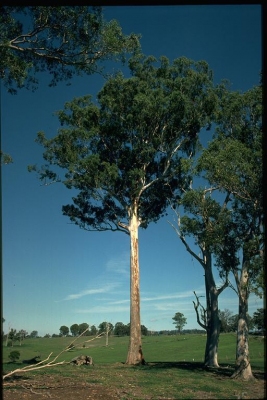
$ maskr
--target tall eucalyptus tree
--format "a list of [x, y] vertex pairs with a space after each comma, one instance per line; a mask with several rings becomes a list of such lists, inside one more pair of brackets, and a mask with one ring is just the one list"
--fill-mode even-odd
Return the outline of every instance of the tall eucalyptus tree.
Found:
[[[139, 350], [141, 343], [139, 263], [138, 248], [138, 227], [147, 228], [149, 223], [157, 221], [164, 213], [168, 205], [168, 198], [177, 201], [183, 189], [188, 186], [188, 160], [193, 154], [200, 129], [209, 125], [216, 98], [214, 93], [212, 73], [205, 61], [195, 62], [184, 57], [174, 60], [172, 65], [166, 57], [161, 57], [159, 64], [155, 66], [157, 59], [138, 55], [129, 60], [130, 77], [125, 78], [121, 72], [109, 79], [99, 93], [96, 105], [90, 96], [72, 100], [58, 114], [62, 127], [54, 138], [48, 140], [43, 132], [38, 134], [38, 142], [45, 148], [44, 157], [47, 163], [41, 168], [30, 167], [38, 171], [40, 179], [46, 182], [53, 181], [60, 181], [68, 188], [76, 189], [72, 204], [63, 206], [63, 214], [69, 217], [72, 222], [89, 231], [120, 231], [130, 236], [130, 337], [127, 364], [134, 364], [138, 362]], [[58, 176], [58, 168], [65, 170], [65, 177]]]

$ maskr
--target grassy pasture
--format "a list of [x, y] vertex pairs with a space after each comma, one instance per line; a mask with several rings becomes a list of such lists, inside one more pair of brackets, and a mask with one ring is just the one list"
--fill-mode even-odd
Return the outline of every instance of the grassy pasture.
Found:
[[[247, 398], [258, 398], [257, 387], [263, 387], [263, 375], [265, 363], [264, 356], [264, 339], [256, 336], [250, 336], [250, 353], [252, 368], [258, 380], [252, 384], [228, 379], [234, 369], [236, 336], [232, 334], [221, 334], [219, 346], [219, 363], [222, 369], [210, 371], [203, 370], [202, 365], [206, 339], [204, 335], [190, 335], [164, 336], [144, 336], [142, 345], [145, 359], [149, 365], [134, 367], [125, 365], [129, 337], [109, 337], [109, 346], [105, 346], [105, 337], [84, 343], [84, 339], [90, 339], [90, 337], [80, 338], [74, 344], [76, 348], [62, 354], [57, 361], [68, 361], [80, 354], [92, 355], [95, 367], [82, 366], [78, 368], [68, 364], [27, 373], [27, 376], [43, 376], [47, 374], [60, 377], [71, 377], [83, 381], [121, 390], [126, 395], [120, 399], [183, 399], [206, 398], [226, 399]], [[22, 360], [31, 358], [39, 354], [43, 360], [53, 351], [51, 359], [72, 342], [73, 338], [39, 338], [37, 339], [26, 339], [20, 347], [17, 343], [13, 348], [3, 346], [3, 368], [5, 372], [24, 366]], [[10, 363], [8, 357], [12, 350], [19, 350], [21, 355], [17, 363]]]

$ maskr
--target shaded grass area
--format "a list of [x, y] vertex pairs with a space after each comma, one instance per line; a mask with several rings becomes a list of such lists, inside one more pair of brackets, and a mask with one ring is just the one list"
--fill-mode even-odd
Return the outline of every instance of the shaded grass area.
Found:
[[[69, 361], [74, 357], [80, 354], [92, 355], [95, 367], [82, 366], [78, 367], [68, 364], [31, 372], [12, 378], [19, 386], [21, 378], [30, 380], [40, 378], [45, 382], [45, 377], [49, 375], [56, 381], [64, 377], [80, 382], [108, 387], [119, 390], [121, 399], [177, 399], [214, 398], [218, 399], [255, 398], [263, 398], [264, 372], [264, 339], [254, 337], [250, 339], [250, 349], [252, 369], [257, 380], [253, 383], [231, 380], [230, 377], [234, 369], [235, 353], [235, 335], [229, 334], [222, 334], [220, 338], [219, 353], [220, 369], [203, 369], [203, 360], [206, 338], [200, 335], [165, 336], [143, 338], [143, 348], [147, 366], [128, 366], [124, 364], [127, 355], [128, 343], [128, 338], [111, 337], [106, 347], [104, 338], [85, 343], [84, 347], [84, 339], [75, 342], [75, 350], [62, 354], [57, 361]], [[4, 359], [3, 368], [5, 372], [24, 366], [21, 360], [33, 357], [39, 353], [43, 360], [52, 350], [54, 356], [71, 343], [73, 338], [59, 338], [47, 339], [41, 338], [39, 339], [27, 339], [22, 345], [11, 348], [3, 347]], [[19, 350], [22, 355], [18, 363], [8, 363], [8, 354], [14, 349]]]

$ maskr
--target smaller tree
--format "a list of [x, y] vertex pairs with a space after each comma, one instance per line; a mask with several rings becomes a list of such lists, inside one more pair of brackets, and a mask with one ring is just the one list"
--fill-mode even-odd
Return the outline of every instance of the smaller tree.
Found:
[[263, 330], [265, 326], [264, 321], [264, 309], [262, 308], [258, 309], [257, 310], [257, 311], [253, 313], [253, 322], [255, 326], [256, 326], [258, 330], [262, 331]]
[[112, 324], [109, 322], [103, 321], [105, 322], [100, 323], [98, 327], [98, 332], [99, 334], [103, 332], [103, 333], [107, 331], [107, 325], [108, 323], [108, 328], [109, 332], [112, 332], [113, 330], [113, 324]]
[[79, 332], [79, 326], [78, 324], [74, 324], [70, 326], [70, 330], [71, 334], [75, 337], [76, 336], [78, 336]]
[[141, 325], [141, 333], [143, 336], [147, 336], [148, 334], [148, 329], [145, 327], [147, 326]]
[[14, 339], [15, 341], [16, 339], [17, 332], [16, 329], [13, 329], [13, 328], [9, 331], [8, 338], [10, 340], [10, 344], [13, 348]]
[[90, 335], [93, 336], [97, 335], [97, 329], [95, 325], [92, 325], [90, 328]]
[[66, 326], [61, 326], [59, 330], [62, 337], [63, 335], [64, 337], [68, 335], [69, 333], [69, 328]]
[[230, 332], [232, 329], [232, 324], [231, 326], [232, 321], [231, 317], [233, 316], [233, 312], [232, 312], [228, 309], [222, 310], [224, 311], [219, 310], [220, 328], [220, 332]]
[[30, 338], [37, 338], [38, 336], [38, 331], [35, 330], [30, 333]]
[[177, 328], [180, 335], [181, 333], [181, 331], [186, 324], [187, 318], [185, 318], [183, 313], [177, 312], [173, 318], [172, 319], [174, 320], [173, 324], [175, 324], [176, 330]]
[[122, 322], [118, 322], [115, 324], [114, 331], [114, 335], [119, 336], [125, 336], [126, 334], [126, 327]]
[[24, 330], [20, 330], [16, 335], [15, 339], [19, 341], [20, 346], [21, 346], [22, 342], [25, 338], [27, 336], [27, 332]]
[[16, 350], [15, 351], [11, 351], [9, 355], [10, 356], [8, 356], [11, 361], [12, 362], [16, 362], [20, 357], [20, 352]]
[[[82, 324], [79, 324], [78, 328], [79, 326], [79, 329], [78, 334], [80, 335], [89, 328], [89, 324], [85, 323], [80, 323]], [[86, 331], [85, 335], [87, 333]]]

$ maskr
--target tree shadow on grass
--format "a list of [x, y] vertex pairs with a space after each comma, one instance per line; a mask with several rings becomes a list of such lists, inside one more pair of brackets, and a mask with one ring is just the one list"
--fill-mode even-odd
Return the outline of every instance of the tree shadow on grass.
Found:
[[[203, 371], [210, 373], [214, 376], [224, 378], [222, 377], [230, 378], [235, 370], [235, 365], [233, 364], [220, 363], [220, 367], [206, 367], [203, 362], [191, 362], [187, 361], [179, 362], [161, 362], [155, 361], [146, 363], [146, 367], [151, 370], [166, 369], [176, 368], [177, 369], [186, 370], [190, 372], [198, 372], [203, 373]], [[265, 373], [261, 371], [255, 370], [253, 372], [254, 377], [259, 380], [265, 380]]]
[[[197, 372], [201, 373], [205, 372], [217, 377], [226, 378], [230, 378], [235, 370], [235, 364], [229, 364], [221, 363], [218, 368], [212, 367], [206, 367], [203, 362], [199, 362], [181, 361], [177, 362], [159, 361], [147, 362], [145, 367], [151, 370], [175, 368], [185, 370], [191, 372]], [[259, 380], [265, 380], [265, 373], [261, 371], [255, 370], [253, 372], [254, 377]]]

